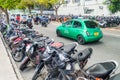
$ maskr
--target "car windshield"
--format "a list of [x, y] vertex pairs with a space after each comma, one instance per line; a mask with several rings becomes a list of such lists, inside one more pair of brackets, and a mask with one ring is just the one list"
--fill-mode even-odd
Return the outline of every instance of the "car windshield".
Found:
[[94, 28], [98, 27], [98, 24], [93, 21], [85, 21], [85, 24], [87, 28]]

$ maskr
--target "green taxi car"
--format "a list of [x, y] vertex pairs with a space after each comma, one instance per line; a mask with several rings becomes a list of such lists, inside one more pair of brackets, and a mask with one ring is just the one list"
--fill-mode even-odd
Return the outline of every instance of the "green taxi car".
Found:
[[103, 36], [103, 35], [102, 31], [101, 31], [99, 26], [98, 23], [92, 20], [86, 19], [72, 19], [70, 20], [69, 20], [61, 24], [61, 25], [57, 27], [56, 32], [57, 36], [62, 36], [70, 38], [77, 40], [78, 43], [83, 45], [84, 44], [88, 42], [99, 41]]

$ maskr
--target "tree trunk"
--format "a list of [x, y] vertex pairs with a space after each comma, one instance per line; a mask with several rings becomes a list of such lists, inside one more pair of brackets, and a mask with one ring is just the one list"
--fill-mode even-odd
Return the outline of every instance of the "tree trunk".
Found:
[[23, 9], [24, 15], [25, 13], [25, 9]]
[[42, 5], [40, 7], [40, 14], [43, 15], [43, 11], [44, 9]]
[[29, 13], [31, 14], [31, 8], [32, 7], [28, 6]]
[[2, 16], [2, 10], [0, 8], [0, 19]]
[[8, 25], [9, 23], [9, 15], [7, 10], [6, 8], [4, 13], [6, 14], [6, 19]]
[[55, 14], [58, 19], [58, 10], [59, 9], [55, 8]]
[[58, 13], [56, 8], [55, 11], [55, 15], [58, 16]]
[[40, 15], [43, 15], [43, 10], [41, 8], [40, 13]]
[[6, 17], [7, 24], [9, 24], [9, 15], [7, 9], [5, 9], [0, 6], [0, 9], [5, 13]]

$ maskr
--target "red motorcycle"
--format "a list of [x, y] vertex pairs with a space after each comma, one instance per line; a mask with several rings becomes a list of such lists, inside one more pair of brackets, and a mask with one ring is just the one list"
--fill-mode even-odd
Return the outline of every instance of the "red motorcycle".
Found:
[[22, 50], [24, 46], [22, 42], [24, 41], [22, 40], [26, 37], [24, 36], [20, 36], [22, 37], [18, 37], [11, 43], [11, 47], [12, 53], [11, 54], [13, 58], [16, 62], [21, 62], [23, 60], [24, 56], [24, 51]]

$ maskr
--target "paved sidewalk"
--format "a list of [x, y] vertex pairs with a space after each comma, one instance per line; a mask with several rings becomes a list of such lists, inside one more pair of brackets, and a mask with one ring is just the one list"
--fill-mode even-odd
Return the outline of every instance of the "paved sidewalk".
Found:
[[9, 58], [3, 43], [1, 37], [0, 38], [0, 80], [18, 80], [15, 73]]

